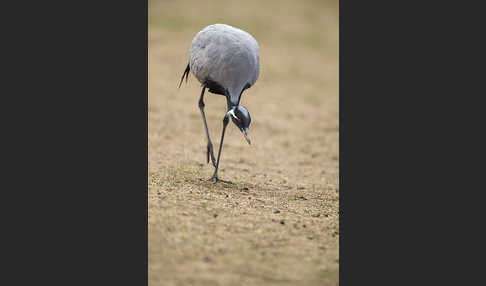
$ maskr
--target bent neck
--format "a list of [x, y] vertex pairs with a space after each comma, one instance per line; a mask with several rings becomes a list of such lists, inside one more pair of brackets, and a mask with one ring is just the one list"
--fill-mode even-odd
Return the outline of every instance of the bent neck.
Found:
[[240, 104], [236, 103], [236, 104], [233, 102], [231, 102], [230, 97], [227, 97], [227, 111], [232, 110], [230, 109], [234, 109]]
[[[237, 89], [230, 90], [226, 90], [226, 93], [227, 105], [229, 111], [231, 108], [239, 106], [240, 99], [243, 92], [245, 88], [235, 88]], [[238, 96], [235, 95], [238, 94]]]

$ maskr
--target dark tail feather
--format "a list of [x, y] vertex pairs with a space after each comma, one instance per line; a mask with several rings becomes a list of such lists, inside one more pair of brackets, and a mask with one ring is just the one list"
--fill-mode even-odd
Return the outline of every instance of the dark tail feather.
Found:
[[185, 75], [186, 78], [186, 82], [187, 84], [188, 76], [190, 71], [190, 67], [189, 62], [183, 74], [180, 82], [179, 87], [179, 89], [181, 85]]

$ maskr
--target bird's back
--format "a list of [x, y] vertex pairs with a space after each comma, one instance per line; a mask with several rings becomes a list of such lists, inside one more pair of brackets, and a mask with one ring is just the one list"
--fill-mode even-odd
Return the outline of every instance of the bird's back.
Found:
[[241, 92], [249, 85], [253, 85], [256, 81], [259, 75], [259, 49], [258, 44], [254, 38], [245, 31], [223, 24], [214, 24], [205, 28], [198, 33], [193, 40], [190, 49], [190, 69], [196, 78], [202, 83], [208, 80], [215, 82], [229, 91], [231, 97], [231, 101], [238, 101]]

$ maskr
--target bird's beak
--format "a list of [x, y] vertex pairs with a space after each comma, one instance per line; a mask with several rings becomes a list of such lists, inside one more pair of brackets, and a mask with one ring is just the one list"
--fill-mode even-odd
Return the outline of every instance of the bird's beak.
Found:
[[249, 134], [248, 128], [244, 128], [243, 131], [243, 135], [244, 133], [245, 138], [249, 144], [250, 146], [251, 144], [251, 142]]

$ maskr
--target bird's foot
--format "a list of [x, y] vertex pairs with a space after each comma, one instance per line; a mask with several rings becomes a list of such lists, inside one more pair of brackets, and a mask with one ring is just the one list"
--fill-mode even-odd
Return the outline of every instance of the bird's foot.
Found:
[[214, 176], [209, 179], [213, 184], [216, 184], [219, 180], [220, 179], [216, 176]]
[[221, 182], [229, 184], [234, 184], [230, 181], [226, 181], [226, 180], [219, 179], [217, 175], [213, 175], [209, 180], [210, 182], [211, 180], [213, 184], [216, 184], [217, 182]]
[[209, 159], [211, 156], [211, 161], [214, 167], [216, 167], [216, 162], [214, 154], [213, 146], [211, 142], [208, 142], [207, 147], [207, 164], [209, 163]]

